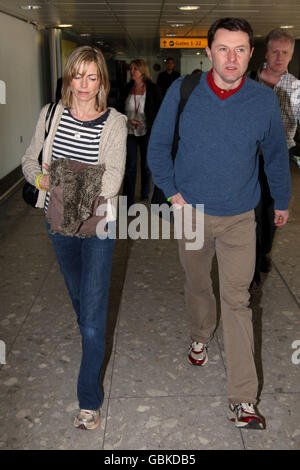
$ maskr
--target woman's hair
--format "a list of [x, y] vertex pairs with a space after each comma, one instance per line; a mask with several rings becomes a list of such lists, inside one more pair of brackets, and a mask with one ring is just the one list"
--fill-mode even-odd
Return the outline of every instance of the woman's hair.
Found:
[[98, 95], [96, 97], [96, 105], [95, 107], [98, 112], [105, 110], [107, 106], [107, 97], [110, 90], [110, 85], [106, 63], [106, 62], [102, 53], [98, 48], [90, 46], [82, 46], [77, 48], [70, 54], [65, 67], [62, 84], [62, 96], [61, 100], [63, 105], [69, 108], [72, 108], [72, 97], [71, 83], [73, 79], [77, 74], [82, 64], [83, 64], [83, 73], [87, 71], [87, 66], [91, 63], [95, 63], [97, 67], [97, 73], [100, 80], [100, 86]]
[[242, 18], [221, 18], [213, 23], [210, 28], [208, 32], [208, 47], [211, 48], [212, 43], [214, 39], [216, 33], [218, 29], [225, 29], [231, 31], [241, 31], [247, 33], [249, 38], [250, 48], [254, 47], [254, 36], [252, 28], [246, 20]]
[[142, 59], [136, 59], [131, 61], [130, 65], [135, 65], [138, 69], [141, 72], [143, 81], [146, 82], [147, 80], [151, 81], [152, 79], [150, 73], [149, 68], [146, 62]]

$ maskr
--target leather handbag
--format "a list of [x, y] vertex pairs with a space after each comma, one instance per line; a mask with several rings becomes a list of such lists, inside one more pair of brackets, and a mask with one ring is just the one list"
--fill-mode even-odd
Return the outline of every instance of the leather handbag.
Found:
[[39, 192], [38, 188], [34, 186], [27, 182], [23, 185], [22, 195], [25, 202], [33, 207], [35, 207], [37, 202]]
[[[39, 193], [39, 189], [35, 186], [29, 183], [30, 182], [26, 182], [23, 186], [22, 195], [25, 202], [33, 207], [37, 206], [36, 205]], [[44, 141], [48, 135], [53, 117], [57, 104], [58, 103], [50, 103], [50, 104], [47, 111], [45, 122], [45, 132]], [[38, 159], [41, 168], [42, 164], [42, 156], [43, 148], [40, 152]], [[48, 131], [46, 128], [46, 124], [48, 120], [49, 118]]]

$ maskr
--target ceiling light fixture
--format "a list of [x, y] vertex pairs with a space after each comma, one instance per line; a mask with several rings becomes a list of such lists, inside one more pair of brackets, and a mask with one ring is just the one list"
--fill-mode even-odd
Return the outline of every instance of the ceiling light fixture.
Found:
[[191, 20], [181, 20], [180, 23], [179, 22], [177, 23], [177, 22], [176, 19], [171, 19], [173, 20], [166, 20], [166, 23], [171, 24], [173, 23], [174, 25], [175, 23], [178, 24], [191, 24], [194, 22]]
[[26, 5], [19, 7], [24, 10], [36, 10], [41, 8], [41, 6], [35, 5]]
[[195, 6], [186, 5], [184, 6], [177, 7], [179, 10], [184, 11], [194, 11], [199, 9], [201, 7], [194, 5]]
[[61, 28], [69, 28], [73, 26], [72, 24], [59, 24], [58, 27]]
[[294, 25], [284, 25], [280, 26], [280, 29], [290, 29], [294, 28]]
[[167, 22], [170, 27], [177, 28], [185, 26], [189, 26], [189, 25], [193, 24], [193, 21], [184, 21], [178, 22], [175, 20], [167, 20]]

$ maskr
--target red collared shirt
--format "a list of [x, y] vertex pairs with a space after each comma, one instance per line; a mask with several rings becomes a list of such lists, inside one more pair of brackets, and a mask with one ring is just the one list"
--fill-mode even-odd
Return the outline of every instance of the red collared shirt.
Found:
[[245, 80], [245, 75], [244, 75], [242, 80], [238, 87], [233, 89], [227, 90], [221, 89], [215, 84], [212, 73], [212, 68], [207, 75], [207, 82], [210, 87], [219, 98], [223, 100], [227, 98], [237, 92], [242, 86]]

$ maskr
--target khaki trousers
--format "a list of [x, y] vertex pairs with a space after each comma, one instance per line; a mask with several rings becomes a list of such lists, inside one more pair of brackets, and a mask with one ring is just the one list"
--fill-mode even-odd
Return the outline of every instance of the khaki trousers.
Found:
[[[213, 257], [216, 252], [218, 262], [221, 310], [226, 360], [228, 397], [230, 403], [238, 403], [243, 402], [256, 403], [258, 386], [257, 374], [254, 359], [254, 350], [252, 312], [249, 306], [249, 287], [253, 277], [255, 264], [256, 228], [254, 210], [233, 216], [213, 216], [204, 214], [204, 243], [202, 248], [195, 251], [186, 249], [186, 240], [184, 236], [179, 241], [179, 257], [186, 275], [185, 290], [186, 307], [191, 320], [191, 336], [193, 341], [207, 343], [212, 339], [216, 326], [216, 303], [212, 288], [211, 271]], [[193, 225], [194, 224], [196, 209], [192, 208]]]

